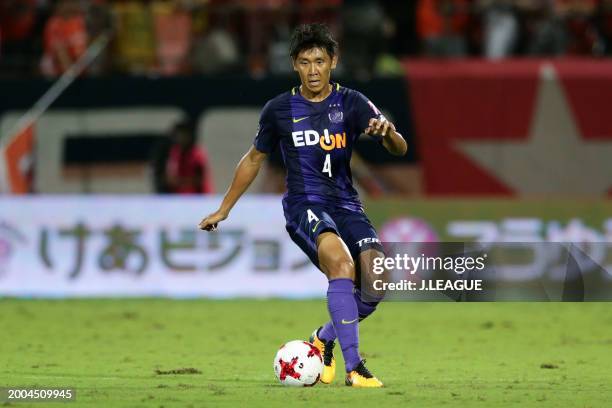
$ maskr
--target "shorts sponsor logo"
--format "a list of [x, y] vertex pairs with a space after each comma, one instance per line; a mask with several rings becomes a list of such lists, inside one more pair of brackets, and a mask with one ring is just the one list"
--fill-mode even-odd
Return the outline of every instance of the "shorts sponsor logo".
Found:
[[380, 243], [380, 241], [378, 238], [372, 237], [368, 237], [370, 238], [364, 238], [358, 241], [357, 242], [358, 246], [361, 247], [366, 244], [376, 243]]

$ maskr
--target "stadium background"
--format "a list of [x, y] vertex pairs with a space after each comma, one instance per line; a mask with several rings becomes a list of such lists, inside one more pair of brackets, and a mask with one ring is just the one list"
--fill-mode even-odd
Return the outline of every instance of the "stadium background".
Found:
[[[258, 309], [269, 323], [259, 323], [270, 339], [255, 326], [247, 328], [258, 348], [248, 374], [262, 380], [253, 387], [272, 382], [266, 365], [276, 345], [316, 323], [311, 315], [297, 324], [276, 313], [286, 307], [306, 314], [317, 305], [316, 318], [325, 318], [324, 306], [297, 298], [323, 298], [326, 282], [287, 238], [279, 199], [283, 189], [280, 161], [274, 155], [217, 235], [196, 232], [195, 224], [217, 205], [238, 160], [252, 142], [260, 110], [266, 100], [297, 85], [286, 54], [291, 28], [301, 22], [327, 21], [340, 42], [341, 64], [333, 79], [366, 94], [397, 126], [409, 142], [409, 155], [398, 159], [385, 154], [375, 143], [363, 138], [356, 149], [355, 175], [367, 212], [384, 240], [408, 242], [455, 241], [582, 242], [601, 268], [594, 272], [603, 288], [611, 286], [612, 254], [612, 124], [609, 100], [612, 96], [611, 30], [612, 1], [314, 1], [135, 1], [81, 1], [7, 0], [0, 7], [0, 292], [4, 323], [15, 335], [2, 341], [16, 353], [1, 376], [5, 384], [81, 385], [88, 402], [114, 401], [110, 390], [121, 389], [121, 376], [101, 389], [78, 376], [89, 373], [94, 382], [107, 367], [74, 364], [65, 382], [55, 364], [70, 353], [61, 347], [65, 330], [98, 345], [95, 332], [119, 323], [118, 338], [144, 342], [134, 330], [159, 330], [163, 347], [176, 347], [148, 318], [154, 313], [176, 321], [165, 329], [200, 337], [210, 330], [227, 339], [233, 332], [222, 309], [232, 310], [237, 325], [257, 320]], [[531, 364], [561, 366], [561, 375], [544, 373], [548, 386], [537, 389], [542, 374], [527, 375], [520, 364], [499, 381], [510, 386], [517, 377], [535, 386], [520, 390], [527, 404], [553, 405], [573, 398], [566, 390], [585, 391], [585, 401], [597, 407], [607, 394], [605, 358], [584, 369], [579, 361], [597, 361], [597, 351], [585, 352], [584, 343], [599, 349], [609, 342], [609, 311], [603, 307], [537, 309], [531, 305], [463, 307], [465, 322], [455, 321], [456, 308], [402, 305], [389, 306], [388, 319], [438, 335], [435, 350], [443, 349], [446, 330], [483, 329], [490, 345], [514, 338], [517, 343], [501, 360]], [[199, 147], [206, 150], [215, 193], [199, 195], [159, 194], [154, 181], [153, 151], [168, 139], [173, 125], [186, 117], [193, 123]], [[419, 362], [424, 377], [414, 378], [392, 362], [388, 349], [380, 360], [395, 372], [388, 375], [400, 394], [385, 394], [386, 402], [397, 403], [414, 394], [433, 406], [457, 399], [452, 372], [440, 386], [452, 396], [440, 397], [428, 376], [445, 364]], [[152, 369], [223, 364], [204, 350], [215, 342], [189, 343], [202, 356], [155, 359], [129, 356], [117, 364], [131, 375], [150, 374], [158, 385]], [[215, 383], [205, 372], [205, 389], [193, 388], [202, 378], [169, 380], [171, 390], [184, 388], [191, 398], [217, 398], [215, 402], [236, 403], [224, 383]], [[468, 391], [468, 401], [504, 403], [507, 396], [483, 380], [486, 392]], [[550, 278], [546, 266], [516, 264], [521, 283]], [[518, 341], [533, 325], [546, 327], [560, 343]], [[82, 72], [71, 75], [69, 67], [95, 47], [101, 50]], [[51, 96], [50, 105], [37, 110], [45, 92], [64, 80], [68, 86]], [[37, 344], [52, 356], [47, 365], [28, 337], [49, 334]], [[29, 298], [103, 297], [115, 300], [36, 301]], [[150, 384], [133, 383], [138, 396], [119, 395], [147, 406], [140, 398]], [[57, 47], [67, 47], [70, 56], [67, 66], [57, 62]], [[53, 32], [50, 22], [71, 19], [73, 27]], [[50, 327], [48, 322], [72, 315], [76, 323]], [[124, 297], [166, 296], [173, 300], [128, 300]], [[485, 360], [469, 368], [495, 373]], [[102, 353], [131, 349], [120, 342]], [[381, 333], [390, 329], [377, 320], [370, 323]], [[403, 331], [389, 333], [400, 347]], [[166, 391], [163, 386], [152, 394], [164, 401]], [[281, 404], [285, 394], [277, 394], [268, 402]], [[469, 348], [460, 342], [453, 346], [469, 354]], [[376, 343], [372, 335], [365, 340], [371, 350]], [[286, 328], [278, 329], [268, 321], [280, 321]], [[22, 329], [21, 321], [31, 321], [30, 330]], [[562, 375], [575, 381], [567, 388]], [[176, 299], [196, 298], [194, 305]], [[409, 306], [419, 317], [405, 315]], [[239, 352], [240, 343], [227, 346]], [[202, 315], [212, 321], [202, 326]], [[95, 328], [76, 324], [89, 321]]]

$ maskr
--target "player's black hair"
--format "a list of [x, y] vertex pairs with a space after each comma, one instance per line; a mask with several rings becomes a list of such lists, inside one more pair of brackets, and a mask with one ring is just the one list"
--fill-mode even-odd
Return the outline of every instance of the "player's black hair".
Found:
[[312, 23], [310, 24], [302, 24], [295, 29], [292, 35], [290, 43], [290, 55], [292, 59], [296, 58], [300, 52], [312, 48], [321, 48], [326, 50], [330, 57], [334, 57], [337, 53], [338, 48], [338, 44], [331, 34], [328, 27], [324, 24], [318, 23]]

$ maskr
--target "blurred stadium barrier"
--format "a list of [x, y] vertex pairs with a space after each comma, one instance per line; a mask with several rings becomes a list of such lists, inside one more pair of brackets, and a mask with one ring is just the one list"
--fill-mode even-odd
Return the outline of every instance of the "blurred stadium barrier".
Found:
[[32, 191], [32, 182], [34, 162], [33, 153], [36, 138], [36, 122], [61, 95], [96, 58], [106, 47], [110, 40], [110, 33], [101, 33], [89, 46], [85, 53], [76, 61], [37, 99], [31, 105], [28, 110], [12, 121], [10, 126], [0, 126], [0, 192], [20, 194], [25, 194]]
[[219, 232], [212, 234], [197, 231], [195, 227], [202, 215], [219, 205], [220, 198], [199, 199], [195, 198], [131, 196], [47, 197], [9, 198], [0, 201], [0, 294], [21, 296], [210, 296], [215, 297], [238, 296], [266, 296], [305, 297], [319, 295], [325, 288], [325, 279], [315, 269], [307, 258], [286, 236], [279, 197], [245, 197]]
[[[156, 79], [132, 78], [82, 79], [60, 96], [50, 109], [38, 119], [34, 126], [36, 138], [34, 173], [35, 191], [39, 193], [147, 193], [152, 191], [150, 176], [147, 170], [148, 160], [156, 142], [165, 137], [176, 121], [182, 117], [190, 117], [197, 126], [198, 139], [209, 151], [215, 185], [222, 189], [228, 184], [235, 164], [252, 143], [257, 127], [259, 113], [265, 101], [295, 86], [296, 82], [288, 77], [255, 81], [247, 78], [227, 79], [194, 77]], [[405, 132], [409, 143], [414, 145], [409, 104], [404, 82], [400, 79], [381, 79], [365, 83], [340, 82], [346, 86], [353, 87], [365, 93], [381, 107]], [[0, 81], [0, 87], [15, 97], [0, 100], [0, 132], [7, 133], [48, 85], [44, 80]], [[398, 159], [386, 154], [378, 144], [367, 138], [362, 138], [357, 150], [366, 162], [374, 164], [413, 164], [417, 161], [414, 148], [407, 157]]]
[[536, 195], [541, 194], [607, 196], [612, 192], [612, 124], [608, 102], [612, 96], [612, 62], [606, 60], [580, 59], [559, 60], [519, 60], [499, 62], [471, 61], [406, 61], [405, 68], [409, 83], [411, 105], [427, 193], [444, 195], [455, 194]]
[[[198, 232], [195, 227], [201, 216], [217, 207], [220, 197], [91, 196], [87, 197], [67, 196], [13, 197], [0, 200], [0, 296], [158, 296], [181, 297], [201, 296], [218, 297], [245, 296], [252, 297], [275, 296], [289, 298], [323, 296], [326, 288], [325, 278], [287, 237], [279, 196], [250, 196], [243, 198], [217, 233]], [[592, 276], [601, 288], [608, 288], [612, 283], [612, 204], [604, 201], [555, 200], [541, 201], [477, 200], [424, 200], [402, 201], [379, 200], [366, 203], [367, 210], [383, 241], [390, 242], [515, 242], [524, 243], [522, 257], [508, 262], [499, 278], [517, 286], [534, 281], [559, 279], [553, 268], [565, 265], [566, 259], [539, 259], [541, 243], [576, 242], [597, 268], [584, 270], [585, 276]]]
[[[494, 62], [409, 60], [405, 63], [406, 77], [363, 82], [339, 81], [343, 85], [359, 89], [381, 107], [404, 133], [411, 148], [407, 157], [398, 159], [386, 154], [381, 147], [367, 138], [361, 139], [355, 151], [373, 168], [399, 164], [401, 173], [407, 175], [415, 164], [422, 167], [423, 181], [417, 187], [386, 191], [419, 193], [422, 183], [426, 195], [492, 195], [517, 196], [551, 194], [562, 195], [607, 196], [612, 189], [612, 123], [607, 118], [608, 101], [612, 95], [612, 62], [568, 59], [551, 62], [538, 60]], [[209, 149], [215, 185], [222, 189], [228, 184], [235, 163], [251, 144], [260, 110], [265, 101], [295, 85], [292, 79], [272, 78], [256, 81], [248, 79], [191, 77], [158, 79], [130, 78], [82, 79], [60, 96], [50, 109], [37, 120], [31, 131], [37, 137], [34, 170], [35, 191], [42, 193], [151, 193], [151, 182], [147, 167], [150, 151], [157, 140], [164, 138], [177, 118], [188, 116], [196, 122], [199, 141]], [[0, 130], [6, 135], [49, 85], [43, 81], [0, 81], [0, 87], [13, 97], [0, 99]], [[375, 173], [385, 187], [384, 173]], [[107, 143], [103, 150], [99, 142]]]

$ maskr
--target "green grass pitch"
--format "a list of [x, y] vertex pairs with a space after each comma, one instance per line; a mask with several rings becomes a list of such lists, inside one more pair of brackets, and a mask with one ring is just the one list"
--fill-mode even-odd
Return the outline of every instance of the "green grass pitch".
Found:
[[[91, 407], [134, 407], [337, 406], [344, 403], [360, 407], [408, 406], [413, 407], [605, 407], [612, 401], [612, 307], [604, 303], [384, 303], [371, 318], [360, 324], [361, 348], [370, 368], [385, 384], [385, 388], [372, 390], [351, 389], [343, 385], [342, 368], [333, 386], [319, 385], [312, 388], [286, 388], [276, 384], [271, 362], [278, 347], [285, 341], [308, 337], [312, 330], [326, 319], [325, 301], [321, 300], [297, 301], [275, 300], [229, 300], [225, 301], [148, 299], [120, 300], [26, 300], [0, 299], [0, 386], [59, 387], [76, 387], [76, 401], [66, 406]], [[56, 403], [0, 403], [0, 406], [26, 407], [64, 406]], [[157, 373], [188, 368], [199, 370], [194, 374], [163, 374]]]

